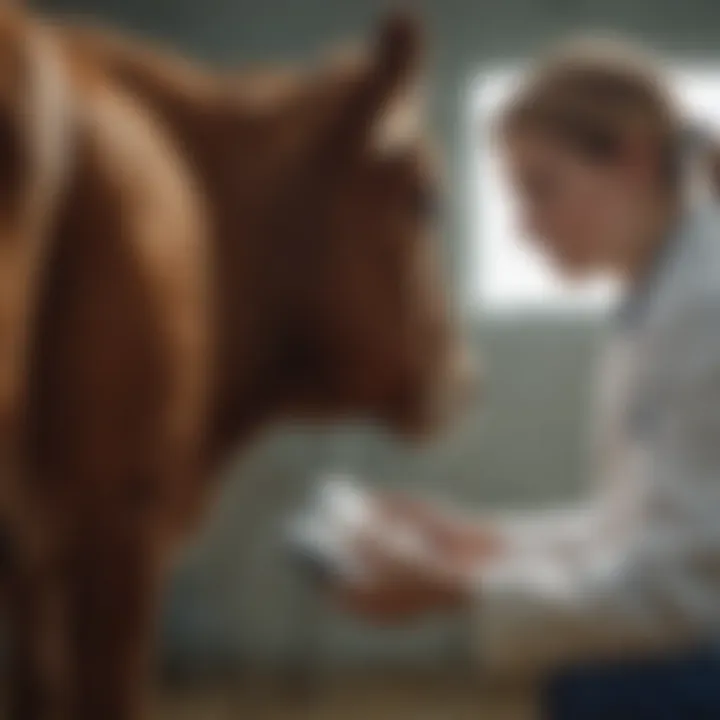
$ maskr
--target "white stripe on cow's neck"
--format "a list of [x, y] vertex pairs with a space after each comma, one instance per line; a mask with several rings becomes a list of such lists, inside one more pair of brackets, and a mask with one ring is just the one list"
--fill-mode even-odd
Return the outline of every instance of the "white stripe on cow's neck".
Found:
[[27, 215], [25, 221], [30, 223], [32, 232], [44, 232], [56, 208], [70, 170], [71, 158], [71, 144], [69, 82], [61, 51], [48, 29], [36, 25], [29, 33], [28, 41], [29, 85], [22, 112], [25, 114], [29, 148], [31, 152], [32, 171], [30, 185], [27, 189], [24, 211]]

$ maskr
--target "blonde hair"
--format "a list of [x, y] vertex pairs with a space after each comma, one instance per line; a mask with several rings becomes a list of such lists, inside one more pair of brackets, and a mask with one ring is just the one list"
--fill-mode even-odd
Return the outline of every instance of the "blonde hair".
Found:
[[[669, 87], [668, 76], [660, 60], [636, 45], [618, 40], [594, 38], [580, 38], [564, 44], [539, 62], [511, 98], [500, 116], [500, 130], [504, 137], [528, 130], [544, 133], [567, 147], [593, 159], [603, 160], [615, 158], [633, 138], [641, 137], [655, 149], [662, 181], [673, 191], [677, 191], [682, 178], [682, 165], [686, 151], [686, 123]], [[703, 142], [703, 152], [708, 158], [716, 191], [720, 193], [720, 151], [712, 144]]]

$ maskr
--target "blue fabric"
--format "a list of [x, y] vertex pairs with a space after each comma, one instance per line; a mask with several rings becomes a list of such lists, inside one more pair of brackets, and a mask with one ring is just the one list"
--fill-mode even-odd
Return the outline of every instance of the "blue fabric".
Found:
[[560, 674], [550, 681], [544, 692], [543, 720], [720, 720], [720, 646], [672, 658], [631, 664], [601, 665], [577, 668]]

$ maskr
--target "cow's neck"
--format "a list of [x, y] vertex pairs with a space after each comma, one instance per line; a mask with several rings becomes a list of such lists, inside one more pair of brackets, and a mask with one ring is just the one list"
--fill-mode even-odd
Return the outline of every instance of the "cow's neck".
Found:
[[298, 263], [294, 263], [287, 241], [301, 241], [290, 227], [289, 235], [273, 232], [275, 219], [289, 209], [283, 204], [287, 190], [283, 183], [297, 170], [298, 144], [304, 132], [298, 125], [312, 122], [301, 106], [294, 109], [286, 107], [259, 117], [252, 109], [231, 108], [220, 122], [226, 129], [226, 140], [211, 149], [207, 160], [209, 193], [216, 203], [215, 214], [218, 225], [214, 238], [219, 282], [218, 343], [218, 379], [215, 440], [220, 450], [242, 441], [253, 431], [294, 404], [301, 405], [311, 401], [314, 383], [320, 370], [317, 348], [308, 345], [307, 338], [309, 327], [301, 308], [314, 278], [297, 277]]
[[[275, 248], [267, 247], [266, 222], [280, 185], [307, 139], [317, 127], [319, 115], [331, 108], [336, 94], [331, 83], [309, 85], [284, 73], [270, 72], [220, 79], [170, 56], [149, 51], [146, 47], [96, 29], [65, 28], [76, 47], [81, 45], [104, 65], [115, 78], [150, 105], [175, 133], [180, 145], [185, 148], [210, 203], [211, 234], [217, 271], [217, 287], [215, 397], [211, 427], [213, 454], [221, 454], [277, 414], [291, 397], [300, 398], [310, 393], [283, 339], [278, 337], [278, 311], [289, 298], [276, 303], [271, 294]], [[277, 286], [275, 291], [285, 293], [287, 289]]]

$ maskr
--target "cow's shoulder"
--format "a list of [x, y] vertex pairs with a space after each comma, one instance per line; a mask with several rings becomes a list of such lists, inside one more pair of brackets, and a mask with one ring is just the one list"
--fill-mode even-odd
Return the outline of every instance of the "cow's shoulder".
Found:
[[[99, 478], [139, 478], [159, 458], [183, 457], [183, 444], [190, 451], [200, 442], [210, 342], [209, 248], [203, 194], [196, 188], [193, 172], [167, 129], [141, 101], [100, 74], [78, 69], [74, 87], [73, 169], [57, 225], [53, 262], [49, 266], [39, 329], [38, 384], [42, 389], [37, 416], [44, 427], [46, 459], [53, 465], [82, 466], [78, 473], [93, 483]], [[72, 406], [73, 423], [66, 422], [68, 406]]]

